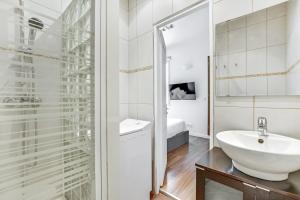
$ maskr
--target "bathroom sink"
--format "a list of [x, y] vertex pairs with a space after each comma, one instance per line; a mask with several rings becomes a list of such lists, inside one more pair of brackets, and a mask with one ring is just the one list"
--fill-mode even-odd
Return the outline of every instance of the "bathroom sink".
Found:
[[234, 167], [248, 175], [262, 179], [272, 181], [281, 181], [287, 179], [289, 173], [300, 169], [300, 140], [294, 139], [289, 137], [268, 133], [268, 136], [259, 136], [259, 133], [254, 131], [225, 131], [217, 134], [216, 137], [222, 149], [232, 160]]

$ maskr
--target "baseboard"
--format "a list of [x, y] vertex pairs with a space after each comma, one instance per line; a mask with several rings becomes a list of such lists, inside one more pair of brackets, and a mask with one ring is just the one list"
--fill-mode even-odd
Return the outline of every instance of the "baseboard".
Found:
[[197, 133], [193, 132], [195, 133], [191, 132], [189, 134], [190, 136], [199, 137], [207, 139], [210, 139], [210, 136], [208, 135]]

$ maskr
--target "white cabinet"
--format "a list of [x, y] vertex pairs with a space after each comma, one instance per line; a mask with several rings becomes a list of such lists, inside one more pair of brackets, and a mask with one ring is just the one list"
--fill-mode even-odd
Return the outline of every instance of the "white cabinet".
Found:
[[127, 119], [122, 121], [120, 125], [120, 161], [121, 165], [120, 172], [120, 194], [121, 200], [150, 200], [150, 193], [152, 189], [152, 174], [151, 139], [151, 123], [144, 121], [131, 119]]

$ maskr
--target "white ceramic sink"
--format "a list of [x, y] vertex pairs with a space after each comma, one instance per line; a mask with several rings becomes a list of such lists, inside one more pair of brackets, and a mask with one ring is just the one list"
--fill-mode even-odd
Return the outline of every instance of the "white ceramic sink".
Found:
[[[234, 167], [251, 176], [272, 181], [281, 181], [287, 179], [289, 173], [300, 169], [300, 140], [274, 134], [268, 133], [268, 136], [260, 137], [259, 136], [258, 132], [252, 131], [225, 131], [217, 134], [216, 136], [219, 143], [224, 152], [233, 160]], [[263, 139], [263, 143], [259, 143], [258, 139]]]

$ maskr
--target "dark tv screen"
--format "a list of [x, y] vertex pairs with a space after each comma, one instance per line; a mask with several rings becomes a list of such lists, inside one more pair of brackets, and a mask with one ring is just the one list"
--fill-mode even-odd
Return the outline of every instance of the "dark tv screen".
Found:
[[170, 100], [196, 100], [195, 83], [196, 82], [187, 82], [189, 83], [185, 83], [171, 84], [169, 86], [169, 90]]

